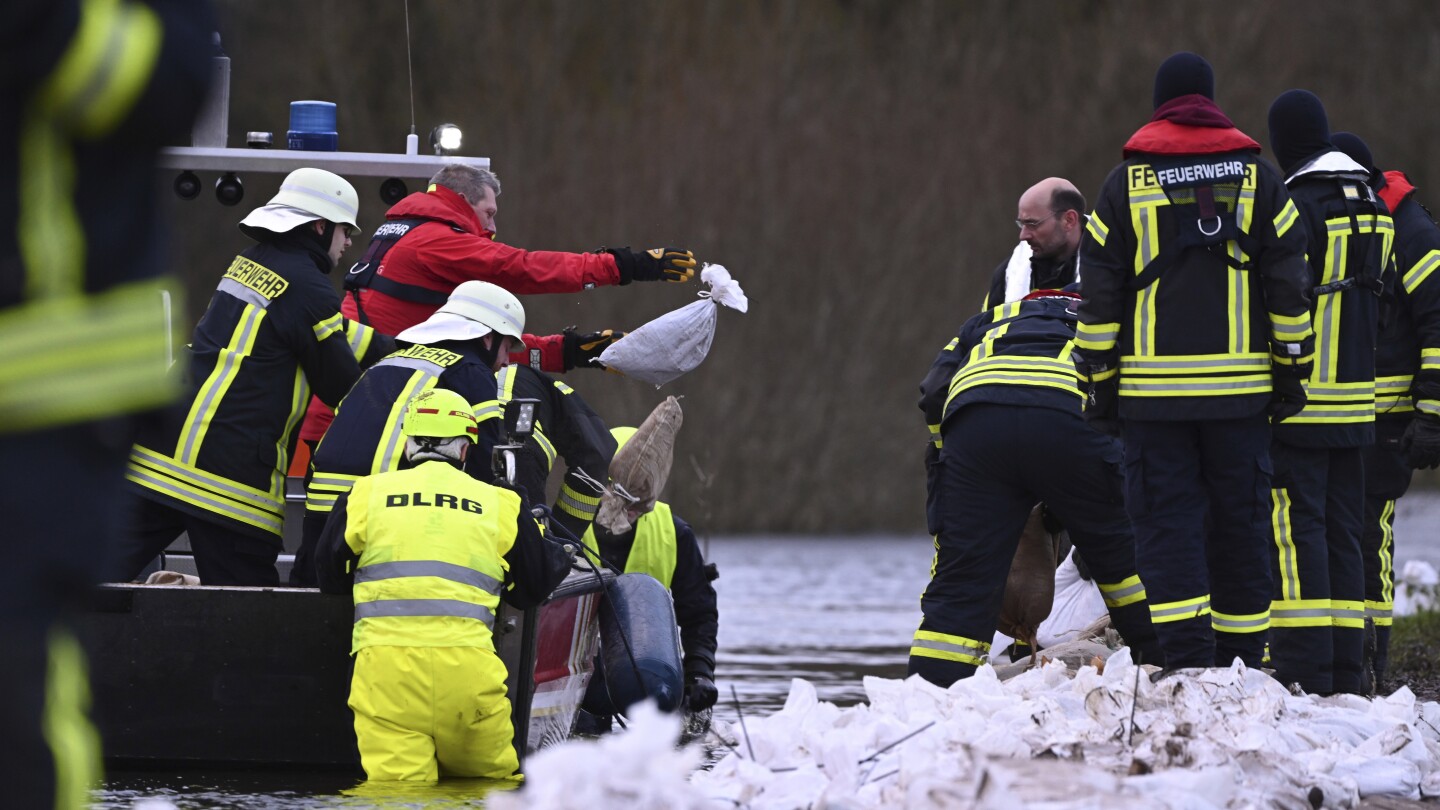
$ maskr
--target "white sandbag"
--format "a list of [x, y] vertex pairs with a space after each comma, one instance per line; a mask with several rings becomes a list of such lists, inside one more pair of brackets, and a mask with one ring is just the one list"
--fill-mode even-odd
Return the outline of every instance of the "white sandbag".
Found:
[[711, 264], [703, 268], [700, 279], [712, 289], [698, 293], [702, 299], [665, 314], [630, 332], [607, 347], [597, 360], [604, 366], [628, 376], [660, 386], [697, 367], [706, 357], [713, 341], [719, 303], [744, 312], [748, 311], [748, 300], [739, 285], [723, 266]]
[[[1108, 615], [1101, 593], [1093, 581], [1082, 579], [1073, 558], [1073, 548], [1064, 561], [1055, 569], [1053, 605], [1049, 615], [1038, 627], [1037, 639], [1043, 650], [1081, 637], [1099, 619]], [[992, 662], [1004, 663], [1009, 659], [1001, 654], [1015, 640], [1010, 636], [998, 631], [994, 636], [989, 658]]]

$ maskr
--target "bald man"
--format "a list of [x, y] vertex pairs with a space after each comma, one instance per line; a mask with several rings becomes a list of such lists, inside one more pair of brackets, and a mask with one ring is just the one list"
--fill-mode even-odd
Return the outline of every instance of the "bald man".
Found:
[[1034, 289], [1059, 289], [1077, 280], [1077, 256], [1085, 219], [1086, 199], [1071, 182], [1063, 178], [1051, 177], [1040, 181], [1025, 191], [1018, 201], [1016, 224], [1020, 231], [1020, 241], [1009, 260], [995, 269], [982, 310], [1020, 299]]

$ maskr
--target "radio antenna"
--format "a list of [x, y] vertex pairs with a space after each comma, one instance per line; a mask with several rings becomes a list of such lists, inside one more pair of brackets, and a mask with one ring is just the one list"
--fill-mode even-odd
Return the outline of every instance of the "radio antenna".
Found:
[[409, 88], [410, 110], [410, 135], [416, 135], [414, 93], [413, 84], [413, 59], [411, 53], [411, 43], [410, 24], [408, 10], [408, 0], [404, 0], [404, 8], [406, 35], [407, 69]]

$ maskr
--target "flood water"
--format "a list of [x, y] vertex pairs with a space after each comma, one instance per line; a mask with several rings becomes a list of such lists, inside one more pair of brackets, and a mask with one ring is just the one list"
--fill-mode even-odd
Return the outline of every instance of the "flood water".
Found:
[[[708, 555], [722, 573], [716, 584], [721, 614], [717, 676], [722, 698], [715, 718], [727, 720], [770, 713], [783, 705], [792, 677], [814, 682], [821, 699], [847, 706], [863, 699], [862, 676], [903, 677], [910, 638], [919, 620], [919, 595], [926, 582], [932, 549], [929, 537], [728, 537], [709, 540]], [[218, 808], [282, 810], [334, 807], [448, 808], [478, 805], [487, 786], [463, 780], [379, 795], [356, 788], [356, 778], [330, 773], [110, 773], [93, 806], [113, 810], [143, 807], [160, 798], [184, 810]], [[1404, 498], [1396, 508], [1397, 571], [1409, 560], [1425, 560], [1440, 569], [1440, 493], [1423, 492]]]

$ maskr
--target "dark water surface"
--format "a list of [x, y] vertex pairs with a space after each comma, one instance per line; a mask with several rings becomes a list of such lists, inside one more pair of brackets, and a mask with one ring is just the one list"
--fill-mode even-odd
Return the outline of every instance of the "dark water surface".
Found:
[[[847, 705], [863, 700], [862, 676], [903, 677], [911, 635], [919, 622], [919, 595], [927, 580], [932, 549], [929, 537], [730, 537], [711, 540], [707, 554], [722, 574], [716, 583], [721, 613], [717, 675], [722, 701], [715, 718], [734, 721], [738, 711], [754, 718], [782, 707], [793, 677], [814, 683], [821, 699]], [[479, 806], [493, 784], [475, 780], [449, 780], [437, 786], [372, 788], [345, 774], [296, 772], [184, 773], [111, 773], [93, 806], [110, 810], [168, 806], [157, 799], [184, 809], [294, 810], [334, 807], [441, 808]], [[1398, 503], [1396, 523], [1398, 571], [1407, 560], [1424, 560], [1440, 568], [1440, 494], [1416, 493]]]

